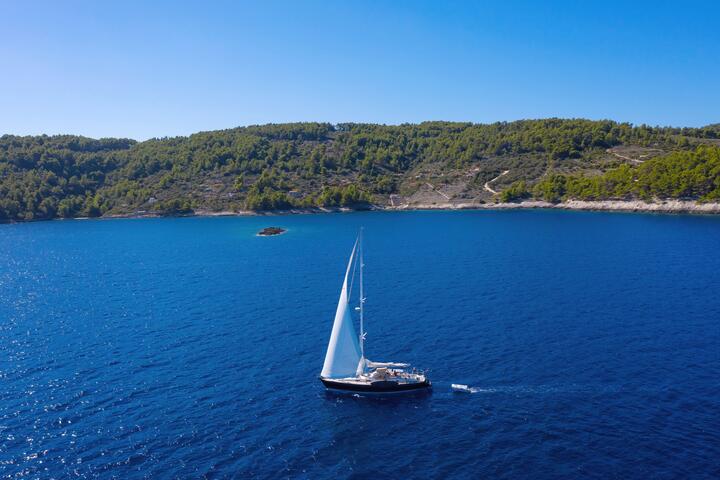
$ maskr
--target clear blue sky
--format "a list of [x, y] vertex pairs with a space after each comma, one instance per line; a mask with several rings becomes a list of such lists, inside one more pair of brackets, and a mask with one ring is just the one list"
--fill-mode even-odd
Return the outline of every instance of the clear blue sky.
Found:
[[139, 139], [261, 123], [303, 121], [403, 123], [436, 120], [488, 122], [526, 118], [561, 117], [605, 118], [656, 125], [699, 126], [720, 121], [720, 2], [562, 1], [357, 1], [157, 2], [77, 2], [6, 0], [0, 3], [0, 134], [75, 133], [94, 137], [123, 136]]

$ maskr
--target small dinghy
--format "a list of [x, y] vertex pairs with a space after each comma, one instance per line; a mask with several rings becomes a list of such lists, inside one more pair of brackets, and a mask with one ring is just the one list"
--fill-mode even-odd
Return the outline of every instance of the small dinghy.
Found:
[[[330, 338], [320, 379], [327, 389], [346, 392], [372, 394], [385, 394], [409, 392], [429, 389], [432, 385], [424, 373], [411, 370], [408, 363], [383, 362], [372, 362], [365, 357], [364, 343], [366, 335], [364, 328], [364, 311], [365, 295], [363, 283], [364, 264], [362, 250], [362, 230], [352, 250], [341, 291]], [[356, 271], [359, 271], [359, 305], [355, 310], [359, 312], [360, 335], [356, 334], [350, 306], [350, 300]]]

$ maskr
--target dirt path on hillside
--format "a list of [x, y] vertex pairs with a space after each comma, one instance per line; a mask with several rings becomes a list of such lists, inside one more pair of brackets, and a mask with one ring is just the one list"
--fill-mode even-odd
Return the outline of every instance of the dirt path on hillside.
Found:
[[641, 160], [640, 158], [649, 156], [649, 154], [640, 155], [639, 158], [633, 158], [623, 155], [619, 154], [615, 152], [610, 149], [605, 150], [611, 154], [617, 157], [618, 158], [629, 161], [635, 164], [640, 164], [644, 162], [646, 160]]
[[427, 186], [432, 190], [444, 197], [446, 200], [450, 200], [450, 197], [436, 188], [431, 184], [427, 182], [426, 181]]
[[490, 184], [494, 182], [503, 176], [509, 173], [510, 171], [511, 170], [506, 170], [501, 173], [501, 174], [485, 183], [484, 185], [484, 189], [489, 192], [493, 194], [498, 194], [498, 192], [491, 188]]

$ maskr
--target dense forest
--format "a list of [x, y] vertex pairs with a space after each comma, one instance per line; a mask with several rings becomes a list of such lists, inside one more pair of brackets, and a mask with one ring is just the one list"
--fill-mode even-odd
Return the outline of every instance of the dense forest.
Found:
[[532, 197], [551, 202], [573, 199], [586, 200], [597, 200], [614, 199], [618, 200], [639, 199], [650, 201], [654, 199], [690, 199], [702, 201], [720, 201], [720, 146], [699, 146], [695, 150], [674, 152], [661, 157], [654, 158], [635, 166], [624, 164], [597, 176], [550, 174], [544, 177], [531, 187], [524, 181], [515, 182], [506, 190], [501, 193], [501, 200], [506, 201], [516, 201]]
[[[534, 197], [558, 202], [566, 199], [687, 198], [703, 201], [720, 199], [720, 124], [699, 128], [665, 128], [606, 121], [549, 119], [483, 124], [436, 122], [398, 125], [303, 123], [253, 126], [138, 142], [128, 139], [92, 139], [75, 136], [0, 136], [0, 220], [8, 221], [122, 214], [180, 214], [200, 210], [270, 210], [318, 207], [365, 208], [373, 204], [388, 205], [398, 200], [410, 203], [438, 191], [449, 201], [473, 199], [479, 202], [514, 201]], [[636, 149], [642, 160], [629, 157], [622, 148]], [[482, 188], [492, 181], [493, 189]]]

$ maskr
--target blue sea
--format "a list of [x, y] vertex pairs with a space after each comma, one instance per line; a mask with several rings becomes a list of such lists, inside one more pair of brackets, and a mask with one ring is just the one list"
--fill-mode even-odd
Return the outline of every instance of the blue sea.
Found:
[[[720, 478], [720, 217], [539, 211], [464, 211], [460, 212], [382, 212], [264, 217], [135, 219], [42, 222], [0, 226], [0, 478], [232, 478], [383, 479], [412, 478], [585, 479], [711, 479]], [[318, 380], [348, 256], [360, 226], [365, 228], [366, 353], [374, 361], [405, 361], [428, 371], [434, 387], [430, 394], [386, 399], [327, 394]], [[270, 225], [285, 227], [286, 235], [259, 238], [256, 231]], [[452, 393], [450, 383], [468, 384], [476, 393]]]

